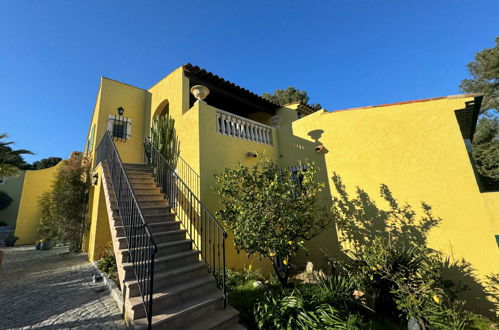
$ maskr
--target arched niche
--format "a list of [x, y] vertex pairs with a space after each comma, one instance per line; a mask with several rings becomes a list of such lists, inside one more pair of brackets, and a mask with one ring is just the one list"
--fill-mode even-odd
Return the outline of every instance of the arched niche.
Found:
[[154, 119], [160, 116], [165, 116], [163, 115], [169, 114], [169, 104], [168, 100], [165, 100], [161, 102], [154, 112], [153, 116], [153, 120]]

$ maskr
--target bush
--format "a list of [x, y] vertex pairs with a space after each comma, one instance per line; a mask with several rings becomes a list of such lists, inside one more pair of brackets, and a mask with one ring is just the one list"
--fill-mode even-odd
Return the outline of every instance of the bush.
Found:
[[297, 287], [304, 297], [314, 305], [328, 304], [333, 306], [344, 312], [356, 310], [360, 308], [359, 300], [355, 298], [354, 291], [358, 288], [357, 281], [353, 278], [338, 274], [328, 275], [330, 276], [320, 275], [316, 275], [314, 278], [314, 283], [304, 284]]
[[52, 240], [57, 239], [70, 245], [70, 251], [80, 251], [82, 246], [82, 240], [85, 229], [85, 216], [90, 176], [89, 170], [90, 162], [86, 159], [82, 159], [77, 157], [73, 157], [63, 162], [62, 166], [58, 169], [50, 191], [43, 194], [39, 201], [42, 214], [38, 230], [43, 238]]
[[233, 234], [235, 249], [244, 251], [249, 255], [257, 254], [269, 260], [273, 266], [276, 275], [283, 286], [288, 286], [288, 279], [290, 274], [292, 260], [300, 250], [305, 250], [305, 241], [309, 240], [321, 233], [332, 222], [329, 214], [318, 202], [320, 193], [326, 185], [318, 178], [319, 168], [313, 164], [307, 164], [306, 170], [301, 170], [295, 174], [288, 170], [282, 170], [277, 162], [263, 156], [254, 168], [248, 168], [240, 164], [235, 169], [225, 168], [223, 173], [216, 175], [216, 185], [214, 189], [220, 196], [222, 207], [216, 214], [218, 220], [222, 221]]
[[304, 312], [303, 299], [298, 291], [293, 291], [287, 294], [282, 290], [280, 291], [273, 291], [265, 293], [263, 300], [257, 303], [254, 309], [254, 315], [259, 329], [293, 329], [297, 328], [297, 318], [300, 312]]
[[262, 280], [264, 279], [260, 271], [253, 271], [249, 269], [245, 269], [240, 272], [235, 271], [227, 267], [226, 272], [226, 285], [230, 288], [243, 287], [249, 283], [249, 282], [253, 282], [258, 280]]
[[111, 247], [107, 247], [104, 251], [99, 257], [97, 261], [97, 268], [102, 272], [107, 274], [108, 278], [114, 281], [119, 287], [119, 279], [117, 271], [117, 267], [114, 252]]

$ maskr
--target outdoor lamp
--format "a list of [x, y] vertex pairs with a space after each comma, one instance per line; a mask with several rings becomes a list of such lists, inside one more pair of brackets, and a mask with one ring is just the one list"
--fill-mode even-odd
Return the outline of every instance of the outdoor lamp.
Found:
[[117, 110], [119, 115], [122, 116], [124, 112], [125, 111], [123, 107], [119, 106]]
[[257, 154], [252, 152], [247, 152], [246, 156], [252, 158], [256, 158], [257, 156]]
[[97, 185], [98, 181], [98, 174], [94, 174], [92, 177], [92, 183], [94, 186]]

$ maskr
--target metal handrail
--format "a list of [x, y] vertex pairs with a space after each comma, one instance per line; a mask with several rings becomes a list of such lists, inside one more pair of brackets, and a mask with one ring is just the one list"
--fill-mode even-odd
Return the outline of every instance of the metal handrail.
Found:
[[149, 138], [145, 137], [144, 142], [144, 156], [145, 162], [156, 181], [162, 192], [168, 201], [171, 208], [191, 239], [193, 246], [199, 251], [204, 262], [207, 264], [210, 271], [216, 279], [218, 287], [223, 290], [224, 298], [224, 306], [227, 306], [226, 283], [225, 254], [225, 241], [228, 235], [221, 225], [203, 204], [198, 197], [175, 171], [170, 164], [152, 143]]
[[96, 164], [105, 162], [109, 170], [110, 177], [115, 194], [119, 215], [123, 225], [128, 248], [128, 257], [132, 264], [148, 322], [148, 327], [150, 330], [152, 323], [152, 315], [154, 268], [155, 255], [158, 251], [156, 242], [142, 212], [123, 164], [110, 132], [106, 132], [98, 146], [97, 151], [97, 160]]

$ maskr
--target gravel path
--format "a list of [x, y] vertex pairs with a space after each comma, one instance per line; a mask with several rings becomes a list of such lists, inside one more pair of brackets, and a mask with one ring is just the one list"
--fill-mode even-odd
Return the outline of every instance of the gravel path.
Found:
[[124, 329], [125, 325], [119, 310], [114, 301], [109, 295], [107, 289], [103, 283], [92, 284], [92, 277], [95, 271], [93, 267], [88, 261], [86, 254], [67, 254], [67, 247], [57, 247], [47, 251], [36, 251], [33, 245], [1, 249], [4, 253], [3, 261], [0, 267], [0, 329]]

